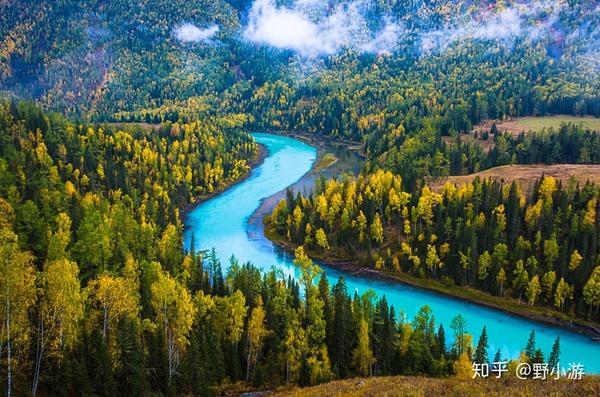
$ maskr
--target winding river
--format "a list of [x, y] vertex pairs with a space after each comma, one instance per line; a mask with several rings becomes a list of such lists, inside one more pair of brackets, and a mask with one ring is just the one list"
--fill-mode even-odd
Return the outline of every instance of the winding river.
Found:
[[[271, 134], [255, 133], [255, 140], [266, 147], [269, 154], [261, 165], [252, 170], [248, 178], [219, 195], [204, 202], [188, 213], [185, 219], [184, 245], [189, 248], [192, 234], [195, 240], [195, 250], [216, 249], [225, 271], [229, 263], [229, 259], [233, 254], [243, 263], [249, 261], [265, 271], [275, 267], [287, 275], [298, 276], [298, 271], [293, 264], [292, 258], [264, 237], [261, 222], [249, 222], [253, 214], [265, 199], [293, 184], [309, 171], [316, 158], [316, 149], [295, 139]], [[535, 328], [537, 346], [542, 348], [547, 358], [556, 335], [561, 337], [561, 367], [566, 367], [570, 362], [584, 364], [586, 373], [600, 373], [600, 343], [592, 341], [588, 336], [511, 315], [504, 312], [403, 284], [360, 277], [344, 273], [349, 291], [361, 294], [371, 289], [379, 296], [385, 295], [389, 303], [395, 307], [397, 314], [401, 309], [410, 320], [422, 306], [427, 305], [432, 309], [437, 323], [442, 322], [449, 334], [451, 318], [461, 313], [467, 322], [467, 329], [474, 337], [475, 343], [483, 326], [487, 326], [491, 359], [497, 349], [501, 350], [503, 358], [516, 358], [524, 348], [531, 330]], [[339, 270], [322, 265], [332, 286], [342, 274]]]

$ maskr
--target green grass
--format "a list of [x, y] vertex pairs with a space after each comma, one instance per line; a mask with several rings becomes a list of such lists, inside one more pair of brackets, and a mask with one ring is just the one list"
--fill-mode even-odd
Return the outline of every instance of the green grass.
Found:
[[558, 115], [556, 116], [534, 117], [525, 117], [514, 120], [525, 130], [541, 131], [544, 128], [559, 128], [564, 123], [582, 124], [586, 128], [597, 131], [600, 131], [600, 118], [588, 117], [578, 117], [566, 115]]

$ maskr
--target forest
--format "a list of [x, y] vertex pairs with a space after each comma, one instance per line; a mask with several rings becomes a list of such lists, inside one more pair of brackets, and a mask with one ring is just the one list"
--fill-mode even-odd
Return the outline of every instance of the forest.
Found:
[[302, 245], [327, 258], [352, 258], [371, 268], [396, 272], [409, 272], [419, 276], [450, 280], [458, 285], [473, 286], [500, 297], [512, 295], [532, 306], [536, 304], [547, 305], [568, 313], [597, 321], [600, 302], [598, 255], [598, 186], [592, 184], [563, 186], [550, 176], [540, 179], [533, 195], [528, 198], [514, 182], [509, 185], [478, 179], [459, 188], [448, 183], [439, 194], [428, 187], [412, 194], [403, 190], [400, 177], [389, 172], [379, 171], [364, 178], [322, 181], [314, 195], [307, 197], [290, 194], [276, 206], [269, 220], [277, 235], [297, 245]]
[[[463, 317], [458, 316], [452, 322], [453, 344], [446, 340], [446, 331], [426, 305], [413, 320], [395, 311], [383, 297], [350, 295], [343, 279], [331, 287], [301, 247], [296, 250], [295, 261], [303, 271], [300, 280], [287, 279], [274, 270], [264, 275], [250, 264], [239, 264], [234, 257], [225, 275], [215, 252], [183, 252], [178, 208], [195, 194], [209, 191], [244, 172], [244, 157], [251, 157], [256, 149], [247, 135], [200, 124], [163, 124], [158, 132], [74, 125], [57, 115], [44, 115], [34, 104], [6, 102], [1, 107], [2, 146], [1, 161], [1, 298], [6, 304], [1, 328], [8, 361], [1, 373], [18, 393], [91, 395], [217, 393], [216, 384], [223, 388], [242, 380], [256, 386], [290, 384], [311, 385], [339, 377], [354, 375], [425, 374], [470, 376], [471, 358], [487, 363], [487, 334], [482, 329], [476, 346]], [[560, 354], [559, 339], [550, 353], [535, 348], [535, 333], [524, 344], [524, 360], [557, 362]], [[195, 161], [205, 166], [186, 172]]]

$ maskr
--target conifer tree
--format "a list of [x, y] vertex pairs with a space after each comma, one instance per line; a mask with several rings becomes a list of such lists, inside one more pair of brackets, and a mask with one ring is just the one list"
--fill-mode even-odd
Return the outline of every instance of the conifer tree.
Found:
[[561, 337], [557, 336], [553, 344], [551, 352], [548, 359], [548, 367], [551, 368], [556, 368], [559, 363], [560, 355], [560, 338]]
[[474, 356], [474, 362], [482, 364], [488, 362], [488, 340], [486, 327], [484, 326], [477, 345]]

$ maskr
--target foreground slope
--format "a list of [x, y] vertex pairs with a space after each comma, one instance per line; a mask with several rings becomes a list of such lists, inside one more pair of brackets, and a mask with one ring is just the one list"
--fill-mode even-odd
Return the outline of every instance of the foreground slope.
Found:
[[515, 378], [504, 378], [500, 380], [491, 379], [481, 380], [463, 380], [400, 376], [390, 377], [356, 378], [332, 382], [309, 388], [281, 391], [273, 394], [273, 396], [315, 397], [320, 396], [446, 396], [529, 396], [533, 397], [540, 396], [600, 396], [600, 377], [590, 377], [579, 380], [522, 380]]

